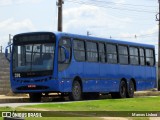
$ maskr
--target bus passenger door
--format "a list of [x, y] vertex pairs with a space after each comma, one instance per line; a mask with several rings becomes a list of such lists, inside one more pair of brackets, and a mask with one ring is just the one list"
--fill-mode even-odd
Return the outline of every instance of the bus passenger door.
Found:
[[[58, 76], [60, 81], [59, 80], [60, 85], [59, 87], [61, 92], [70, 92], [71, 90], [72, 83], [70, 78], [71, 78], [72, 71], [70, 67], [72, 57], [70, 56], [72, 56], [71, 51], [72, 53], [71, 40], [70, 38], [61, 38], [61, 40], [59, 42], [58, 57], [58, 74], [59, 72]], [[66, 50], [67, 51], [69, 55], [69, 59], [66, 59], [65, 56], [65, 48]]]

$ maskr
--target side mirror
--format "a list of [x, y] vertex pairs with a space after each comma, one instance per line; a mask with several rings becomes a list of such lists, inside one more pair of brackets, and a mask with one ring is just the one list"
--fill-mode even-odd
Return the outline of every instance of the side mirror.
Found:
[[69, 51], [63, 46], [58, 47], [60, 48], [59, 51], [59, 60], [60, 58], [59, 62], [61, 63], [65, 63], [69, 58]]
[[10, 62], [10, 60], [8, 56], [8, 48], [12, 46], [12, 44], [8, 45], [5, 49], [5, 55], [6, 59]]
[[69, 59], [69, 51], [63, 46], [61, 47], [64, 49], [66, 61], [67, 60]]
[[8, 48], [6, 48], [5, 51], [5, 56], [7, 59], [8, 53]]

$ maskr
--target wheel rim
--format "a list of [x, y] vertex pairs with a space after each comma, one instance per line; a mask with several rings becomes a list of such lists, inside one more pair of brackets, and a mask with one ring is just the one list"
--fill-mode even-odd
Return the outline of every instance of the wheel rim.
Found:
[[80, 99], [81, 94], [81, 90], [80, 86], [78, 82], [75, 82], [73, 89], [73, 96], [75, 100]]
[[129, 94], [132, 96], [134, 93], [134, 85], [132, 81], [130, 83]]
[[121, 86], [120, 93], [122, 98], [126, 97], [126, 86], [124, 81], [122, 81]]

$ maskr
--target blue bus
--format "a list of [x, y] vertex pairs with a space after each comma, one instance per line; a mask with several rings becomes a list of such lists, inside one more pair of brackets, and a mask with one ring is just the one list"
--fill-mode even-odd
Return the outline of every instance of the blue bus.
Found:
[[12, 52], [10, 58], [8, 59], [10, 62], [10, 78], [12, 91], [15, 93], [28, 93], [32, 102], [41, 101], [41, 97], [46, 94], [53, 93], [61, 93], [61, 95], [67, 95], [72, 100], [81, 100], [86, 97], [98, 97], [99, 94], [110, 94], [114, 98], [130, 98], [134, 97], [134, 91], [138, 91], [150, 89], [154, 88], [156, 85], [156, 74], [155, 47], [152, 45], [142, 44], [130, 42], [86, 36], [72, 34], [60, 32], [33, 32], [29, 33], [24, 33], [15, 35], [13, 39], [13, 43], [6, 47], [6, 55], [7, 59], [8, 51], [8, 47], [12, 47]]

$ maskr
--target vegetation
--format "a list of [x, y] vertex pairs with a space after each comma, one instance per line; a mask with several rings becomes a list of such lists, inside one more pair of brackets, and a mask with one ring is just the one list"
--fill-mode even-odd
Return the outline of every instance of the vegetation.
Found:
[[34, 108], [35, 109], [43, 109], [53, 111], [159, 111], [160, 109], [160, 97], [146, 97], [142, 98], [138, 98], [122, 99], [109, 99], [99, 100], [85, 101], [60, 103], [54, 104], [55, 103], [40, 104], [38, 105], [24, 106], [18, 108], [24, 108], [24, 107], [31, 110]]
[[[0, 108], [0, 111], [15, 111], [13, 110], [20, 111], [57, 111], [60, 117], [55, 117], [54, 116], [54, 120], [75, 120], [73, 119], [82, 120], [99, 120], [103, 119], [99, 116], [93, 117], [95, 116], [91, 114], [91, 117], [85, 117], [86, 115], [90, 115], [87, 113], [85, 114], [85, 111], [91, 111], [91, 113], [94, 111], [120, 111], [118, 112], [125, 111], [159, 111], [160, 109], [160, 98], [159, 96], [157, 97], [149, 97], [139, 98], [121, 99], [108, 99], [98, 100], [84, 101], [72, 102], [58, 103], [54, 103], [56, 102], [42, 104], [36, 105], [31, 105], [18, 107], [14, 109], [9, 107], [4, 107]], [[82, 114], [78, 115], [78, 117], [71, 115], [73, 117], [61, 117], [64, 115], [69, 113], [66, 112], [71, 112], [75, 113], [72, 111], [82, 111], [84, 114]], [[41, 118], [25, 118], [25, 120], [52, 120], [53, 118], [51, 117], [45, 117]], [[131, 117], [128, 119], [133, 120], [149, 120], [149, 116], [148, 119], [146, 116], [145, 118], [141, 117]], [[0, 120], [2, 120], [2, 118], [0, 118]]]

